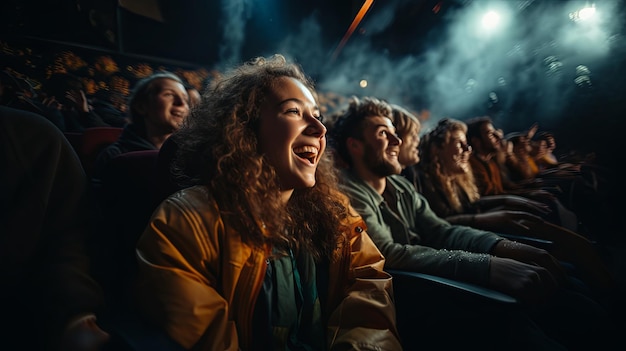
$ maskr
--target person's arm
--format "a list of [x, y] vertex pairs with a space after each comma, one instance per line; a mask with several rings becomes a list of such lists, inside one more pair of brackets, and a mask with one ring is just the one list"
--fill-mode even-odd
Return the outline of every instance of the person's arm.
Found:
[[[344, 184], [343, 189], [351, 199], [351, 203], [354, 208], [362, 217], [367, 224], [369, 235], [386, 259], [386, 267], [396, 269], [412, 271], [435, 275], [485, 285], [488, 279], [489, 256], [485, 253], [476, 253], [463, 250], [462, 247], [468, 248], [473, 245], [482, 247], [486, 253], [499, 238], [495, 234], [484, 236], [485, 242], [476, 241], [472, 238], [465, 239], [466, 241], [459, 240], [456, 247], [448, 247], [444, 251], [445, 242], [449, 237], [448, 233], [443, 233], [444, 238], [440, 238], [437, 243], [441, 247], [429, 246], [416, 243], [410, 237], [417, 234], [411, 232], [407, 225], [392, 215], [388, 209], [384, 210], [385, 204], [381, 205], [373, 195], [364, 188], [364, 184], [350, 182]], [[424, 229], [440, 227], [442, 231], [452, 226], [447, 222], [435, 216], [423, 219], [429, 222], [424, 224]], [[411, 183], [405, 180], [408, 187], [412, 187]], [[461, 230], [454, 236], [461, 236]]]
[[526, 137], [530, 140], [532, 139], [538, 130], [539, 126], [537, 122], [536, 122], [532, 124], [526, 132]]
[[494, 256], [491, 258], [489, 287], [512, 296], [526, 303], [537, 304], [547, 301], [550, 296], [557, 290], [558, 284], [555, 278], [548, 270], [543, 267], [533, 264], [524, 263], [514, 259]]
[[70, 90], [66, 92], [65, 97], [74, 104], [74, 108], [78, 115], [78, 119], [83, 128], [100, 127], [111, 126], [103, 120], [92, 108], [89, 104], [89, 102], [83, 90]]
[[[229, 261], [215, 243], [217, 235], [223, 236], [224, 226], [215, 209], [200, 202], [208, 202], [208, 198], [193, 200], [187, 191], [184, 195], [179, 195], [174, 199], [167, 199], [158, 207], [137, 244], [138, 274], [136, 300], [141, 314], [150, 320], [180, 345], [188, 349], [201, 342], [211, 349], [229, 346], [228, 350], [238, 350], [238, 331], [229, 311], [231, 307], [225, 297], [217, 291], [222, 281], [217, 275], [221, 274], [222, 264]], [[247, 304], [251, 301], [241, 300]]]
[[[502, 241], [511, 242], [491, 233], [478, 230], [463, 226], [439, 225], [443, 220], [421, 215], [418, 220], [425, 225], [422, 229], [431, 228], [431, 236], [447, 242], [456, 242], [457, 247], [450, 246], [444, 250], [438, 250], [427, 246], [392, 243], [385, 245], [386, 250], [381, 250], [387, 261], [386, 268], [413, 271], [477, 284], [491, 288], [528, 302], [538, 302], [546, 299], [555, 287], [555, 278], [546, 267], [551, 267], [546, 257], [550, 257], [545, 250], [536, 249], [527, 245], [518, 247], [526, 248], [526, 251], [518, 250], [508, 245], [500, 245]], [[389, 226], [377, 223], [371, 218], [377, 218], [376, 210], [377, 206], [368, 206], [362, 193], [361, 197], [350, 196], [354, 207], [362, 215], [368, 226], [368, 233], [380, 249], [380, 240], [393, 242], [393, 235]], [[471, 247], [478, 243], [473, 240], [483, 241], [478, 247], [492, 243], [484, 253], [477, 253], [459, 249], [460, 246]], [[539, 258], [545, 267], [515, 260], [518, 258], [527, 260]], [[390, 257], [395, 259], [397, 263], [390, 262]], [[428, 212], [425, 207], [421, 210]]]

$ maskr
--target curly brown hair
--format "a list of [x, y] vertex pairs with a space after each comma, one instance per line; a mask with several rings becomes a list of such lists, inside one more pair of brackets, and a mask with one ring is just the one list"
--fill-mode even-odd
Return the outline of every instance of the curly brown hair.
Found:
[[216, 200], [223, 216], [232, 218], [244, 241], [253, 245], [269, 244], [279, 249], [306, 250], [316, 258], [332, 255], [340, 244], [344, 243], [348, 211], [348, 203], [338, 189], [336, 173], [330, 153], [326, 152], [319, 163], [316, 173], [316, 183], [314, 187], [295, 190], [287, 204], [280, 202], [280, 187], [275, 169], [258, 149], [258, 131], [260, 108], [269, 93], [279, 79], [289, 77], [299, 80], [316, 95], [312, 81], [306, 76], [298, 65], [288, 62], [281, 54], [266, 58], [259, 57], [232, 69], [216, 80], [205, 90], [202, 102], [191, 114], [180, 129], [172, 136], [178, 145], [178, 151], [174, 161], [173, 169], [178, 178], [184, 180], [187, 185], [207, 185]]

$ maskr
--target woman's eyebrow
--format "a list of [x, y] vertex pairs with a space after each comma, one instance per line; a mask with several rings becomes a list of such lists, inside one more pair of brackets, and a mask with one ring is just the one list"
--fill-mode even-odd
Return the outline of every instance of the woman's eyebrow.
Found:
[[[305, 103], [303, 100], [296, 98], [288, 98], [278, 103], [278, 106], [281, 106], [289, 102], [295, 102], [299, 104], [300, 105], [305, 105]], [[318, 105], [316, 103], [313, 107], [315, 110], [320, 111], [320, 109]]]

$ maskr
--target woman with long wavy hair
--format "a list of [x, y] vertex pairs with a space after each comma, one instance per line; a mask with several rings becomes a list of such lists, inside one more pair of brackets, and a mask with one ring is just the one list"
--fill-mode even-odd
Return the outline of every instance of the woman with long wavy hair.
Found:
[[299, 67], [279, 55], [268, 58], [258, 58], [236, 67], [217, 80], [205, 91], [202, 102], [174, 135], [178, 148], [173, 165], [174, 172], [185, 188], [166, 199], [157, 209], [138, 243], [137, 254], [139, 262], [138, 301], [145, 316], [153, 320], [181, 345], [192, 350], [309, 349], [322, 350], [339, 348], [400, 350], [391, 291], [391, 278], [383, 269], [384, 259], [365, 231], [364, 223], [338, 189], [333, 163], [326, 150], [326, 132], [312, 83]]

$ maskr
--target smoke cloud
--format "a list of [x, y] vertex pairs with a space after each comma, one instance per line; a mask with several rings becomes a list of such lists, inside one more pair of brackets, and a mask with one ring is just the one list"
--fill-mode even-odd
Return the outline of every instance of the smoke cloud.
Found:
[[[588, 2], [582, 1], [465, 1], [438, 14], [440, 23], [425, 32], [403, 33], [423, 42], [422, 50], [397, 54], [373, 39], [385, 34], [410, 0], [374, 2], [370, 11], [335, 60], [330, 59], [340, 40], [324, 38], [325, 17], [315, 12], [301, 20], [296, 30], [289, 28], [282, 40], [268, 46], [264, 55], [279, 52], [298, 61], [316, 80], [319, 89], [344, 95], [375, 96], [416, 110], [429, 109], [431, 119], [425, 122], [425, 127], [444, 117], [462, 119], [489, 113], [496, 121], [517, 126], [541, 120], [557, 123], [563, 112], [573, 101], [592, 95], [599, 89], [612, 89], [606, 75], [612, 72], [611, 67], [624, 67], [624, 54], [622, 30], [624, 15], [618, 1], [603, 1], [597, 4], [594, 22], [574, 21], [571, 17]], [[482, 16], [490, 10], [500, 13], [500, 26], [489, 32], [481, 28]], [[231, 49], [223, 52], [237, 53], [243, 42], [235, 35], [230, 42]], [[232, 16], [230, 26], [237, 29], [236, 19], [246, 20], [237, 9], [238, 16]], [[364, 89], [358, 84], [362, 80], [369, 82]], [[433, 11], [425, 7], [419, 11]], [[396, 39], [391, 36], [388, 43]]]

